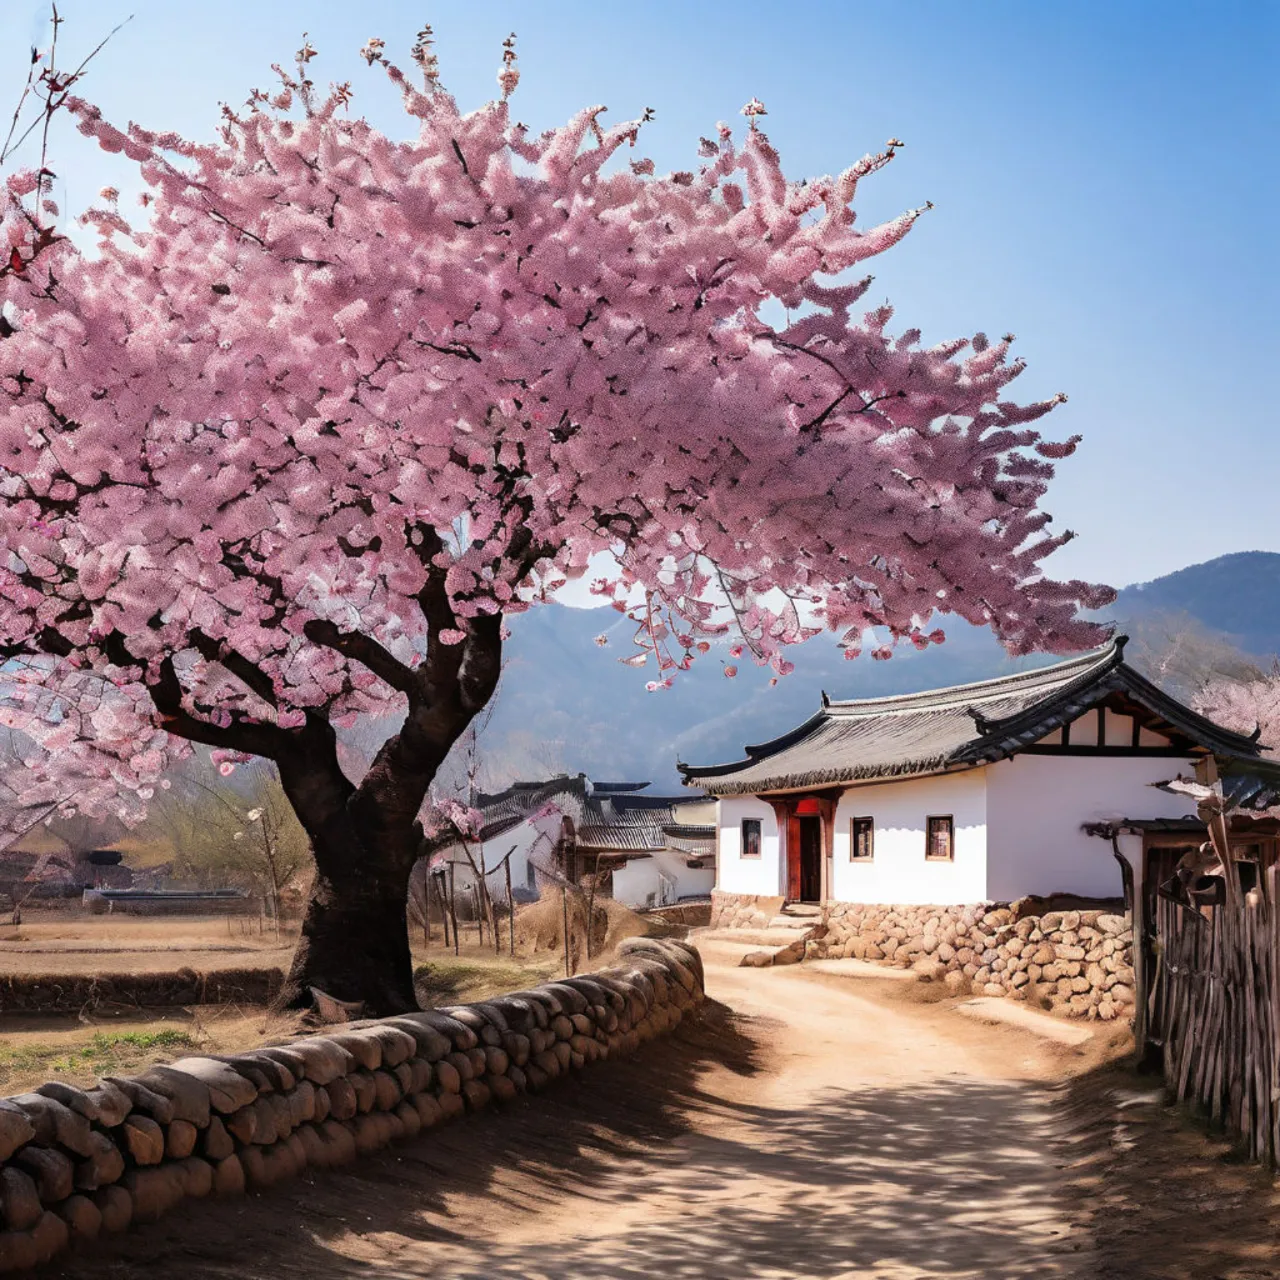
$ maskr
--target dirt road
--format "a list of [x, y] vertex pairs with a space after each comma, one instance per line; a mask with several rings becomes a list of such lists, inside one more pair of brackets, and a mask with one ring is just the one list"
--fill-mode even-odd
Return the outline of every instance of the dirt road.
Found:
[[[343, 1173], [323, 1175], [233, 1204], [200, 1204], [70, 1262], [59, 1273], [68, 1277], [335, 1277], [581, 1280], [683, 1277], [852, 1279], [1077, 1277], [1272, 1274], [1250, 1271], [1113, 1270], [1096, 1250], [1081, 1182], [1082, 1166], [1095, 1193], [1105, 1186], [1107, 1119], [1091, 1113], [1070, 1132], [1060, 1080], [1085, 1067], [1096, 1049], [1048, 1045], [1027, 1032], [969, 1022], [947, 1005], [917, 1003], [891, 983], [853, 981], [797, 968], [760, 971], [729, 967], [733, 956], [710, 954], [707, 1014], [664, 1049], [596, 1069], [503, 1113], [472, 1118]], [[1127, 1217], [1127, 1238], [1141, 1244], [1141, 1221]]]

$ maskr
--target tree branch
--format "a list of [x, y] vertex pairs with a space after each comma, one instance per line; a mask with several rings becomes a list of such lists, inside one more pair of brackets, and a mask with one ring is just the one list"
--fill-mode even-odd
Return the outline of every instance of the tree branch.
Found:
[[414, 671], [373, 638], [361, 633], [341, 632], [331, 620], [311, 619], [306, 622], [303, 629], [307, 639], [316, 644], [333, 650], [360, 663], [390, 687], [406, 694], [411, 694], [417, 685]]
[[237, 678], [256, 695], [273, 707], [278, 707], [278, 698], [272, 680], [262, 669], [242, 655], [196, 628], [189, 633], [190, 642], [206, 661], [218, 663]]
[[159, 678], [147, 686], [151, 700], [158, 714], [161, 727], [173, 735], [190, 741], [274, 759], [290, 745], [290, 734], [276, 726], [249, 723], [237, 718], [228, 726], [215, 725], [191, 715], [182, 705], [182, 689], [172, 656], [168, 655], [161, 661]]

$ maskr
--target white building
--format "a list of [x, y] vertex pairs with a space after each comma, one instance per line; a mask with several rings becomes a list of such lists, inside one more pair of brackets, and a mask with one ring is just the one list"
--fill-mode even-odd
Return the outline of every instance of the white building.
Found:
[[[1011, 902], [1026, 895], [1116, 898], [1153, 883], [1152, 859], [1166, 860], [1206, 838], [1189, 799], [1158, 789], [1157, 784], [1194, 771], [1198, 762], [1212, 756], [1224, 776], [1245, 769], [1260, 756], [1258, 741], [1218, 727], [1161, 691], [1123, 662], [1123, 636], [1103, 648], [1052, 666], [983, 682], [907, 695], [851, 701], [828, 700], [806, 723], [728, 765], [680, 766], [686, 781], [718, 799], [716, 889], [723, 894], [812, 902], [912, 905]], [[1274, 840], [1257, 855], [1264, 862], [1275, 856]]]
[[542, 782], [518, 782], [499, 793], [479, 795], [476, 802], [485, 820], [480, 836], [465, 852], [459, 845], [444, 845], [433, 851], [433, 865], [453, 865], [455, 892], [466, 900], [474, 878], [472, 863], [485, 875], [490, 895], [497, 901], [506, 901], [507, 869], [515, 900], [533, 900], [547, 884], [580, 883], [586, 876], [602, 872], [596, 891], [640, 910], [708, 896], [715, 882], [715, 801], [687, 796], [669, 797], [646, 795], [647, 782], [598, 782], [581, 775], [562, 775]]
[[[587, 829], [579, 833], [580, 846], [598, 848], [607, 864], [612, 866], [612, 897], [626, 905], [641, 909], [672, 905], [691, 899], [707, 899], [715, 885], [716, 800], [704, 798], [690, 799], [637, 796], [633, 799], [657, 801], [648, 811], [629, 811], [638, 817], [642, 812], [646, 821], [627, 829], [617, 824], [597, 830]], [[634, 847], [623, 846], [634, 830]], [[628, 814], [624, 800], [621, 813]]]

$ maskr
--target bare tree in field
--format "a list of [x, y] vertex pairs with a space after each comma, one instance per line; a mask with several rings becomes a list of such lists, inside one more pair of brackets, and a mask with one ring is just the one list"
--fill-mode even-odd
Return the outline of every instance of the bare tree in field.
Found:
[[188, 773], [154, 801], [144, 831], [164, 837], [174, 850], [174, 876], [207, 887], [245, 887], [260, 895], [279, 931], [284, 893], [312, 864], [309, 842], [286, 799], [275, 769], [267, 762], [257, 762], [237, 775], [235, 788]]

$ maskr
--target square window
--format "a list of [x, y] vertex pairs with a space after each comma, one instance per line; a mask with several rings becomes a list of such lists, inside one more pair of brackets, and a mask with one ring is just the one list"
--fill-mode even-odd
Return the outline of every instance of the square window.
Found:
[[926, 860], [937, 861], [952, 861], [954, 856], [954, 821], [951, 815], [927, 817]]
[[874, 818], [869, 817], [852, 817], [851, 822], [851, 834], [850, 861], [869, 861], [873, 860], [874, 834]]
[[762, 825], [760, 819], [743, 819], [741, 825], [741, 858], [759, 858], [761, 854]]

